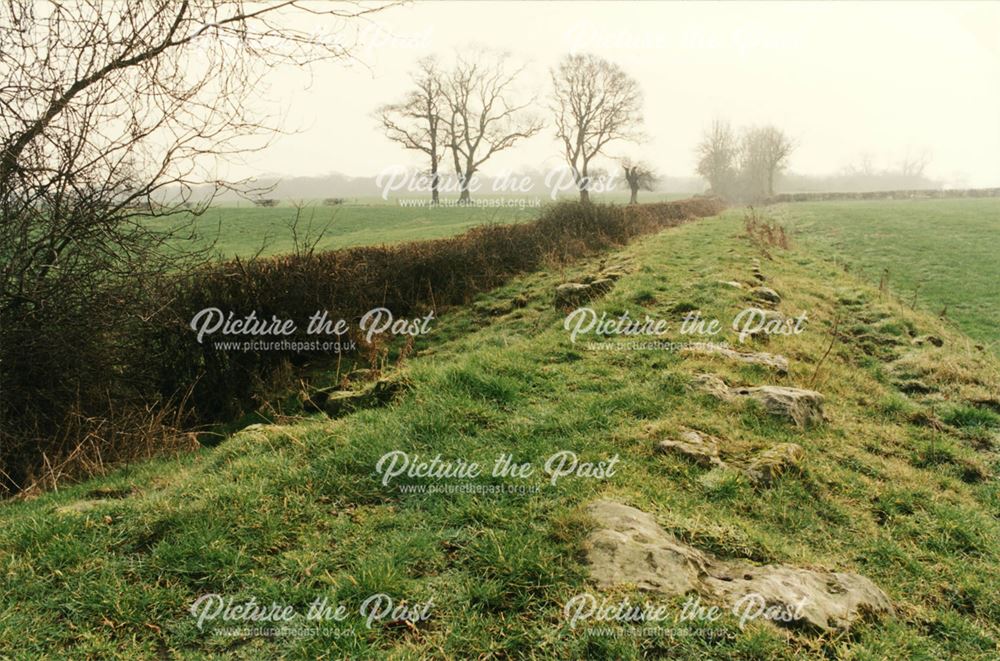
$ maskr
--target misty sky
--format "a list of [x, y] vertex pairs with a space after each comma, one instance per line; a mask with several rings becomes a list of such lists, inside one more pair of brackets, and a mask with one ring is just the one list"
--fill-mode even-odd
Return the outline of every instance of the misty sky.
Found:
[[[955, 185], [1000, 186], [1000, 5], [992, 3], [732, 3], [422, 3], [390, 9], [363, 25], [356, 54], [361, 63], [330, 62], [315, 66], [311, 77], [297, 71], [274, 71], [266, 95], [287, 114], [286, 127], [298, 133], [282, 137], [238, 169], [239, 174], [315, 175], [331, 172], [370, 176], [393, 164], [425, 166], [417, 153], [404, 151], [384, 138], [371, 114], [377, 106], [402, 97], [414, 61], [433, 52], [447, 61], [457, 50], [505, 49], [529, 67], [523, 81], [524, 94], [539, 96], [538, 111], [547, 115], [548, 69], [566, 52], [592, 52], [618, 63], [639, 81], [645, 96], [646, 142], [614, 145], [613, 154], [640, 156], [671, 176], [691, 176], [699, 133], [715, 117], [729, 118], [735, 125], [771, 122], [785, 129], [800, 145], [791, 160], [791, 170], [814, 175], [835, 171], [869, 153], [879, 168], [898, 162], [909, 151], [931, 153], [930, 175]], [[561, 163], [551, 127], [485, 165], [487, 174], [524, 166], [546, 168]]]

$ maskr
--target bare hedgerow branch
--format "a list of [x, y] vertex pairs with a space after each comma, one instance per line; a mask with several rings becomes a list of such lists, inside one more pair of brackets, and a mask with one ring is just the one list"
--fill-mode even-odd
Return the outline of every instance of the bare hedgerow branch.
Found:
[[[317, 60], [349, 58], [348, 23], [384, 7], [341, 3], [318, 5], [289, 0], [257, 6], [226, 0], [109, 4], [100, 0], [81, 0], [71, 3], [37, 3], [32, 0], [11, 0], [0, 5], [0, 165], [0, 210], [5, 220], [1, 235], [5, 259], [0, 280], [1, 305], [36, 298], [35, 288], [82, 238], [129, 258], [130, 236], [162, 244], [164, 236], [130, 220], [134, 217], [162, 216], [204, 209], [212, 196], [194, 201], [193, 190], [207, 183], [216, 189], [245, 187], [249, 182], [222, 182], [213, 176], [220, 159], [262, 148], [279, 127], [274, 118], [258, 116], [251, 101], [269, 69], [281, 65], [303, 66]], [[331, 19], [334, 30], [325, 38], [307, 30], [290, 28], [298, 11]], [[143, 252], [128, 268], [142, 267], [147, 255]]]
[[[107, 401], [143, 407], [141, 381], [157, 377], [141, 369], [144, 348], [138, 346], [136, 327], [150, 322], [165, 303], [157, 300], [163, 281], [208, 258], [208, 249], [188, 250], [194, 231], [192, 215], [203, 211], [221, 188], [249, 189], [251, 182], [220, 181], [216, 173], [221, 163], [234, 156], [263, 148], [280, 127], [276, 118], [259, 113], [258, 95], [269, 72], [280, 66], [304, 67], [319, 60], [350, 58], [357, 23], [388, 5], [345, 2], [316, 3], [293, 0], [254, 4], [240, 0], [189, 0], [140, 2], [3, 0], [0, 4], [0, 318], [0, 470], [7, 474], [1, 489], [20, 478], [8, 467], [40, 452], [72, 413], [90, 419], [109, 411]], [[195, 196], [207, 184], [209, 193]]]

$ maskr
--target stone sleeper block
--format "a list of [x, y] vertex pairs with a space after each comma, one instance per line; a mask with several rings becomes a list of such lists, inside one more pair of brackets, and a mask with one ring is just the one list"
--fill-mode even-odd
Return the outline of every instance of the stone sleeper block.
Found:
[[758, 566], [742, 560], [726, 561], [688, 545], [663, 530], [652, 516], [635, 508], [614, 501], [600, 500], [590, 504], [586, 510], [598, 525], [583, 543], [591, 577], [601, 589], [629, 583], [641, 589], [673, 596], [694, 592], [730, 607], [751, 595], [759, 595], [768, 606], [778, 605], [800, 614], [802, 621], [821, 631], [844, 630], [867, 615], [893, 614], [894, 609], [887, 595], [866, 577], [857, 574], [808, 569], [785, 565]]

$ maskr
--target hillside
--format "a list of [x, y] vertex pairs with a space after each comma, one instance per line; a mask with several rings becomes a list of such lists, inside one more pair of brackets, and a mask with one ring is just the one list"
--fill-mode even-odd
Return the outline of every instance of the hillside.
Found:
[[[796, 241], [787, 249], [746, 237], [742, 209], [667, 230], [565, 271], [528, 275], [443, 316], [432, 334], [417, 339], [416, 354], [388, 376], [405, 390], [389, 405], [243, 430], [218, 446], [175, 459], [155, 461], [26, 501], [1, 504], [0, 657], [143, 658], [633, 658], [996, 658], [1000, 646], [1000, 491], [996, 480], [1000, 401], [1000, 364], [950, 325], [899, 302]], [[727, 610], [715, 621], [662, 622], [650, 632], [608, 622], [572, 622], [563, 611], [579, 595], [662, 605], [673, 618], [687, 600], [662, 586], [664, 566], [648, 568], [642, 593], [614, 579], [629, 545], [614, 535], [621, 504], [635, 508], [626, 536], [639, 543], [669, 544], [706, 565], [740, 569], [779, 564], [792, 576], [847, 576], [884, 593], [888, 606], [858, 609], [843, 626], [821, 626], [809, 618], [784, 627], [758, 619], [743, 624]], [[744, 363], [719, 355], [608, 347], [643, 338], [579, 336], [574, 344], [552, 299], [557, 285], [614, 274], [587, 305], [611, 317], [647, 315], [670, 322], [664, 341], [712, 341], [787, 358], [787, 373], [775, 362]], [[347, 616], [307, 635], [230, 635], [222, 619], [200, 621], [188, 611], [197, 598], [214, 593], [237, 600], [290, 605], [303, 614], [318, 597], [346, 607]], [[379, 459], [393, 452], [491, 467], [502, 455], [535, 468], [529, 477], [400, 477], [383, 484]], [[742, 346], [728, 326], [759, 279], [781, 296], [773, 306], [788, 319], [807, 313], [800, 335], [755, 336]], [[751, 388], [768, 385], [819, 391], [789, 418], [755, 403]], [[680, 335], [680, 321], [694, 309], [726, 329], [712, 338]], [[407, 607], [367, 622], [358, 606], [380, 593]], [[561, 451], [577, 454], [576, 471], [553, 482], [542, 467]]]

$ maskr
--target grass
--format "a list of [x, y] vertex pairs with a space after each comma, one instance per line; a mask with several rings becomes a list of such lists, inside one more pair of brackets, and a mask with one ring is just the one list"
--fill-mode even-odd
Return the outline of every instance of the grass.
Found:
[[[443, 316], [433, 333], [418, 340], [416, 356], [401, 366], [414, 388], [395, 404], [333, 420], [318, 416], [236, 434], [217, 447], [175, 459], [154, 461], [31, 500], [0, 505], [0, 657], [119, 658], [714, 658], [993, 659], [1000, 640], [1000, 494], [995, 453], [973, 449], [995, 418], [975, 416], [950, 395], [947, 422], [931, 427], [912, 414], [940, 407], [934, 395], [901, 399], [891, 384], [889, 363], [901, 360], [946, 395], [972, 379], [995, 390], [999, 366], [991, 356], [979, 354], [952, 328], [929, 315], [879, 301], [877, 292], [827, 260], [795, 246], [762, 263], [769, 284], [784, 295], [783, 312], [808, 311], [810, 324], [801, 336], [771, 338], [764, 349], [790, 357], [791, 372], [783, 378], [709, 357], [686, 358], [666, 351], [600, 351], [571, 343], [550, 298], [554, 285], [596, 271], [598, 258], [558, 272], [528, 275]], [[654, 514], [665, 529], [719, 555], [863, 572], [889, 593], [898, 616], [858, 626], [849, 635], [821, 636], [754, 622], [742, 631], [729, 614], [710, 625], [692, 625], [688, 635], [608, 636], [593, 628], [570, 629], [561, 610], [571, 596], [590, 591], [580, 549], [589, 527], [581, 508], [594, 497], [616, 498]], [[705, 317], [727, 320], [746, 305], [739, 292], [716, 281], [748, 278], [754, 249], [741, 235], [740, 211], [656, 234], [606, 258], [630, 271], [607, 296], [592, 303], [598, 311], [668, 318], [675, 333], [684, 310], [700, 309]], [[188, 609], [195, 598], [212, 592], [305, 608], [319, 595], [349, 607], [351, 615], [315, 637], [223, 636], [215, 623], [200, 631]], [[395, 450], [491, 465], [501, 453], [538, 468], [530, 478], [479, 478], [476, 483], [532, 487], [524, 493], [408, 493], [381, 483], [374, 469], [381, 455]], [[703, 481], [707, 469], [653, 452], [656, 440], [685, 426], [724, 438], [724, 455], [741, 457], [779, 442], [799, 442], [807, 455], [804, 474], [783, 476], [771, 489], [755, 489], [740, 478]], [[689, 389], [693, 375], [708, 370], [735, 384], [814, 385], [826, 395], [828, 423], [803, 431], [756, 410], [714, 400]], [[848, 313], [871, 327], [888, 321], [945, 339], [944, 347], [891, 345], [870, 356], [868, 344], [844, 336], [821, 366], [833, 318]], [[357, 604], [376, 592], [413, 604], [433, 599], [429, 620], [366, 625]], [[604, 479], [567, 477], [552, 486], [540, 469], [547, 457], [567, 449], [590, 463], [620, 457], [615, 474]], [[621, 594], [679, 609], [681, 602], [622, 590]], [[524, 307], [509, 305], [518, 295], [528, 299]]]
[[539, 208], [461, 208], [457, 207], [423, 208], [402, 207], [389, 204], [345, 204], [334, 207], [310, 205], [299, 210], [291, 205], [266, 208], [243, 206], [214, 206], [194, 221], [198, 245], [214, 244], [214, 248], [223, 258], [244, 257], [260, 253], [265, 256], [291, 252], [296, 245], [290, 227], [298, 215], [300, 240], [311, 243], [310, 239], [322, 236], [316, 246], [320, 251], [361, 245], [394, 243], [451, 236], [475, 226], [490, 223], [509, 223], [531, 220], [538, 216]]
[[870, 283], [878, 283], [888, 270], [888, 286], [908, 303], [912, 302], [935, 314], [943, 311], [973, 338], [1000, 352], [1000, 261], [1000, 198], [889, 201], [846, 201], [784, 204], [775, 209], [780, 222], [794, 231], [797, 239], [823, 254], [846, 264]]
[[[546, 199], [539, 198], [535, 206], [460, 207], [442, 206], [437, 208], [401, 206], [396, 199], [362, 198], [336, 206], [324, 206], [315, 201], [305, 201], [300, 208], [287, 201], [273, 208], [256, 207], [249, 203], [215, 205], [194, 221], [197, 246], [213, 244], [216, 252], [224, 258], [251, 256], [259, 252], [265, 256], [291, 252], [296, 244], [290, 226], [299, 217], [298, 233], [303, 241], [322, 236], [316, 245], [320, 251], [362, 245], [387, 244], [452, 236], [475, 226], [492, 223], [517, 223], [537, 218]], [[627, 194], [595, 195], [595, 202], [627, 203]], [[641, 199], [646, 202], [678, 199], [685, 196], [646, 193]], [[484, 200], [523, 199], [485, 194], [480, 196]], [[187, 220], [158, 220], [167, 227], [183, 224]], [[178, 240], [178, 245], [189, 245], [187, 238]]]

